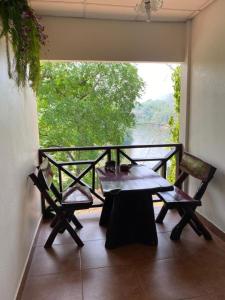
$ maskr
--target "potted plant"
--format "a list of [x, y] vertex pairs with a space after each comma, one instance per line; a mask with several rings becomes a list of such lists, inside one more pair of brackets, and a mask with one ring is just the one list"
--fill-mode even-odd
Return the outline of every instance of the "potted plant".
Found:
[[[1, 22], [0, 37], [6, 36], [6, 45], [8, 65], [8, 71], [9, 77], [14, 79], [19, 87], [24, 87], [28, 81], [30, 85], [35, 91], [38, 85], [40, 76], [40, 51], [41, 45], [45, 45], [47, 36], [44, 32], [44, 27], [39, 23], [39, 19], [28, 4], [27, 0], [0, 0], [0, 18]], [[10, 56], [9, 45], [11, 42], [14, 54], [13, 60]]]

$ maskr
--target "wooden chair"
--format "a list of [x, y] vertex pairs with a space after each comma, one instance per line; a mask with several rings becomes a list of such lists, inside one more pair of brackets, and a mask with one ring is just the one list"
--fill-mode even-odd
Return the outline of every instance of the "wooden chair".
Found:
[[[170, 238], [173, 240], [179, 240], [183, 229], [189, 223], [193, 229], [199, 236], [203, 235], [205, 239], [209, 240], [212, 239], [210, 234], [203, 224], [200, 221], [195, 213], [196, 208], [201, 205], [201, 199], [210, 181], [213, 177], [216, 170], [216, 168], [196, 157], [184, 151], [182, 158], [179, 168], [180, 170], [180, 174], [177, 180], [174, 185], [174, 190], [169, 192], [158, 193], [158, 196], [163, 200], [164, 204], [156, 219], [156, 223], [162, 223], [166, 214], [169, 209], [177, 209], [181, 217], [180, 222], [176, 225], [172, 231]], [[200, 184], [193, 198], [181, 190], [182, 185], [185, 180], [189, 175], [200, 180]]]
[[[51, 247], [55, 239], [56, 235], [60, 232], [67, 230], [80, 248], [84, 245], [79, 237], [76, 232], [70, 224], [71, 220], [77, 229], [83, 228], [82, 226], [74, 214], [75, 211], [77, 210], [90, 208], [93, 202], [91, 194], [88, 188], [78, 185], [73, 186], [75, 187], [69, 188], [65, 193], [60, 193], [52, 182], [53, 178], [53, 174], [47, 157], [43, 162], [38, 168], [37, 172], [35, 172], [29, 175], [33, 182], [37, 187], [43, 196], [54, 212], [55, 212], [56, 216], [51, 225], [53, 228], [44, 246], [46, 248]], [[51, 193], [55, 196], [55, 199], [52, 198]]]

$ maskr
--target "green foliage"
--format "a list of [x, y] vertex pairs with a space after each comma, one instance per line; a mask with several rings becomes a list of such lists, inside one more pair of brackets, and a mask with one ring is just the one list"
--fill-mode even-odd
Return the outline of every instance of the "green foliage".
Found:
[[[37, 92], [38, 100], [40, 143], [42, 147], [61, 146], [85, 146], [115, 144], [122, 144], [128, 128], [132, 127], [135, 123], [133, 112], [137, 97], [141, 94], [144, 84], [138, 75], [136, 67], [126, 63], [115, 64], [93, 63], [43, 63], [41, 66], [41, 83]], [[74, 159], [81, 160], [97, 158], [98, 153], [93, 151], [85, 151], [73, 153], [59, 153], [56, 159], [63, 160]], [[80, 173], [81, 167], [75, 169], [76, 173]]]
[[171, 141], [174, 142], [179, 142], [179, 125], [180, 105], [180, 100], [181, 76], [181, 68], [179, 65], [174, 71], [172, 75], [173, 86], [174, 92], [173, 97], [174, 95], [174, 112], [172, 116], [170, 117], [169, 121], [171, 137]]
[[169, 120], [170, 117], [173, 112], [173, 106], [172, 99], [169, 98], [165, 100], [149, 100], [145, 102], [137, 104], [134, 111], [137, 123], [150, 123], [160, 125], [158, 124], [163, 125], [168, 124]]
[[[44, 44], [47, 37], [44, 33], [44, 28], [39, 24], [38, 20], [33, 11], [29, 6], [27, 0], [0, 0], [0, 19], [2, 22], [2, 30], [0, 33], [0, 38], [5, 35], [6, 39], [6, 45], [8, 64], [8, 73], [10, 78], [14, 78], [18, 86], [25, 86], [27, 81], [28, 80], [35, 91], [39, 83], [40, 69], [40, 50], [41, 44]], [[14, 55], [14, 61], [12, 66], [10, 57], [9, 42], [12, 44]]]
[[136, 68], [129, 64], [78, 63], [43, 63], [41, 67], [41, 83], [37, 93], [38, 99], [40, 138], [41, 146], [47, 147], [56, 146], [71, 146], [76, 145], [82, 146], [89, 145], [122, 144], [127, 129], [134, 125], [134, 116], [132, 111], [135, 105], [136, 98], [140, 95], [143, 87], [143, 82], [138, 76]]
[[[169, 122], [170, 130], [171, 142], [178, 143], [179, 141], [179, 137], [180, 125], [179, 121], [180, 111], [180, 107], [181, 87], [181, 68], [179, 65], [174, 71], [172, 75], [173, 86], [174, 92], [173, 97], [174, 95], [174, 112], [172, 116], [170, 117]], [[168, 178], [170, 182], [175, 182], [175, 178], [176, 162], [174, 157], [171, 161], [171, 165], [169, 169], [169, 171]]]

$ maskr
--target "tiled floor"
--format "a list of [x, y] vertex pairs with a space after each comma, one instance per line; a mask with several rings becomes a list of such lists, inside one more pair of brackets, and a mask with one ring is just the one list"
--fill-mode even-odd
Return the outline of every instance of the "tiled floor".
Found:
[[[105, 230], [98, 225], [100, 208], [79, 213], [79, 219], [84, 227], [78, 232], [85, 244], [83, 248], [78, 248], [68, 234], [59, 235], [51, 250], [44, 249], [43, 245], [49, 233], [49, 224], [43, 224], [37, 241], [33, 258], [22, 296], [22, 300], [127, 300], [170, 300], [185, 299], [208, 300], [220, 300], [225, 299], [225, 244], [214, 236], [213, 241], [206, 241], [193, 233], [191, 228], [185, 229], [180, 242], [172, 242], [169, 237], [171, 229], [178, 220], [178, 216], [173, 212], [169, 212], [163, 225], [157, 225], [159, 243], [157, 247], [140, 245], [134, 245], [122, 247], [112, 250], [106, 250], [104, 246], [105, 236]], [[160, 207], [155, 207], [156, 215]]]

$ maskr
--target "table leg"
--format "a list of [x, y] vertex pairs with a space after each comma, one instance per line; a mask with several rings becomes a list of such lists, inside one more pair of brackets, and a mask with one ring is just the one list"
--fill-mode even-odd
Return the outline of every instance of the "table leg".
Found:
[[110, 195], [106, 197], [104, 203], [102, 210], [102, 212], [100, 218], [99, 225], [102, 226], [107, 226], [107, 225], [109, 221], [112, 209], [113, 201], [113, 196]]
[[108, 224], [106, 236], [106, 248], [114, 248], [121, 245], [132, 243], [141, 243], [149, 245], [157, 245], [158, 241], [155, 223], [154, 212], [152, 198], [149, 192], [143, 191], [134, 191], [130, 192], [123, 192], [114, 197], [112, 203], [112, 208]]

